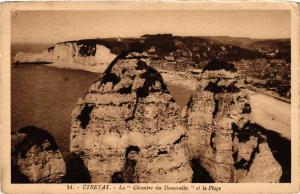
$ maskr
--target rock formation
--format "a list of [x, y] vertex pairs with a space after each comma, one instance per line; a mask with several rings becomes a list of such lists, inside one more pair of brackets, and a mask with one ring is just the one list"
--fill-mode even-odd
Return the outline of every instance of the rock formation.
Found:
[[48, 64], [53, 62], [53, 52], [49, 52], [48, 50], [44, 50], [40, 53], [29, 53], [19, 52], [15, 55], [14, 59], [14, 63], [43, 63]]
[[164, 81], [168, 84], [179, 86], [190, 89], [191, 90], [195, 90], [197, 86], [197, 80], [192, 73], [187, 72], [183, 72], [168, 70], [162, 70], [162, 69], [159, 71]]
[[202, 167], [206, 169], [215, 182], [278, 182], [282, 174], [281, 167], [274, 158], [269, 148], [265, 137], [251, 127], [250, 120], [251, 107], [250, 106], [247, 92], [238, 78], [237, 70], [234, 65], [219, 61], [212, 60], [204, 69], [197, 88], [183, 113], [188, 131], [188, 144], [191, 159], [197, 159]]
[[[251, 109], [247, 91], [241, 81], [233, 64], [213, 60], [205, 67], [200, 75], [196, 89], [190, 101], [180, 116], [180, 109], [168, 91], [160, 73], [149, 66], [148, 54], [139, 52], [123, 52], [112, 61], [100, 78], [89, 89], [86, 95], [78, 100], [77, 104], [72, 113], [72, 118], [70, 140], [70, 154], [65, 163], [53, 137], [46, 131], [32, 126], [22, 128], [12, 135], [12, 182], [57, 183], [69, 183], [106, 182], [121, 183], [192, 182], [279, 182], [282, 174], [282, 168], [275, 159], [268, 145], [266, 137], [255, 127], [250, 122]], [[52, 59], [68, 64], [74, 64], [74, 61], [87, 60], [87, 64], [92, 64], [100, 45], [82, 47], [78, 50], [71, 42], [49, 49], [52, 54]], [[131, 47], [133, 51], [141, 46], [137, 44]], [[108, 58], [103, 61], [113, 60]]]
[[35, 127], [30, 126], [22, 128], [12, 135], [12, 182], [18, 182], [49, 183], [58, 183], [62, 182], [62, 179], [65, 174], [65, 163], [61, 154], [53, 137], [46, 131]]
[[192, 176], [192, 171], [184, 149], [186, 140], [185, 129], [182, 125], [179, 109], [163, 82], [161, 75], [155, 70], [148, 66], [144, 54], [138, 53], [123, 54], [113, 61], [98, 81], [93, 84], [86, 95], [80, 99], [72, 114], [72, 123], [70, 139], [70, 150], [81, 157], [90, 173], [92, 182], [149, 182], [153, 183], [158, 182], [191, 182]]
[[40, 53], [25, 53], [21, 52], [16, 54], [14, 61], [16, 63], [46, 63], [50, 66], [64, 68], [79, 69], [94, 72], [103, 72], [116, 56], [116, 54], [113, 54], [109, 48], [103, 45], [94, 43], [94, 45], [80, 44], [80, 42], [77, 42], [64, 42], [55, 44], [55, 46], [43, 51]]

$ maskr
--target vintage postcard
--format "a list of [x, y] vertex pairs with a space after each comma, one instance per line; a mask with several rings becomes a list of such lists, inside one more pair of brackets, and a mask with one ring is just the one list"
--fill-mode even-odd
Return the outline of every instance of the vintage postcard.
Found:
[[2, 140], [1, 153], [1, 192], [6, 193], [207, 193], [296, 193], [300, 191], [299, 171], [299, 102], [299, 44], [299, 7], [296, 3], [278, 2], [237, 2], [233, 3], [207, 2], [33, 2], [5, 3], [1, 5], [1, 135]]

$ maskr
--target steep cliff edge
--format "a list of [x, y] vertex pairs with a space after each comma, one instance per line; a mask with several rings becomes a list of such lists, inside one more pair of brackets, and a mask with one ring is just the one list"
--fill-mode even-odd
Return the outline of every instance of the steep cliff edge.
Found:
[[178, 105], [176, 105], [163, 82], [161, 75], [155, 70], [148, 66], [147, 60], [143, 54], [137, 53], [131, 53], [125, 56], [121, 56], [112, 62], [100, 79], [91, 86], [86, 96], [79, 100], [72, 114], [72, 123], [70, 139], [70, 150], [81, 157], [90, 173], [93, 182], [191, 182], [192, 176], [192, 171], [184, 148], [186, 139], [185, 128], [183, 128]]
[[58, 43], [53, 47], [48, 48], [40, 53], [25, 53], [21, 52], [16, 54], [14, 58], [14, 63], [18, 64], [21, 63], [42, 63], [47, 64], [51, 66], [62, 68], [80, 69], [82, 70], [94, 72], [103, 72], [116, 56], [107, 46], [96, 43], [92, 45], [84, 43], [76, 42], [61, 42], [63, 43]]
[[239, 80], [236, 68], [231, 64], [219, 61], [211, 61], [204, 69], [197, 88], [183, 113], [188, 130], [188, 146], [190, 150], [190, 157], [197, 160], [209, 173], [215, 182], [278, 182], [282, 174], [281, 166], [275, 160], [264, 136], [252, 128], [250, 122], [250, 117], [251, 109], [247, 92]]

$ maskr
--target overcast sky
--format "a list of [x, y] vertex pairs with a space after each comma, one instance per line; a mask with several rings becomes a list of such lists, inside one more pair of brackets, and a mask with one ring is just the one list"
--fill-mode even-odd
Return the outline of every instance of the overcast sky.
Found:
[[19, 11], [12, 14], [12, 43], [52, 43], [69, 40], [74, 40], [86, 38], [123, 37], [137, 37], [144, 34], [165, 33], [172, 33], [175, 35], [198, 36], [226, 36], [239, 37], [262, 38], [290, 38], [290, 11]]

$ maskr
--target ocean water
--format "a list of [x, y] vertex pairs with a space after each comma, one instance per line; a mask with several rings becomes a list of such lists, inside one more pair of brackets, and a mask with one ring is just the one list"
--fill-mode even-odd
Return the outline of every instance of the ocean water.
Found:
[[[69, 139], [71, 120], [71, 113], [79, 97], [83, 96], [88, 90], [91, 84], [99, 78], [99, 74], [84, 71], [67, 69], [63, 69], [41, 65], [31, 65], [28, 64], [24, 65], [13, 66], [11, 70], [12, 80], [11, 84], [12, 116], [12, 130], [15, 131], [22, 127], [30, 125], [45, 129], [51, 133], [54, 137], [64, 156], [66, 156], [69, 152]], [[178, 104], [182, 109], [187, 102], [192, 91], [188, 89], [179, 86], [169, 85], [169, 90]]]
[[68, 153], [69, 147], [69, 139], [71, 119], [71, 113], [76, 104], [78, 98], [85, 94], [92, 83], [98, 79], [99, 74], [82, 71], [49, 67], [42, 65], [26, 65], [28, 64], [11, 68], [11, 104], [12, 130], [15, 131], [22, 127], [31, 125], [48, 130], [54, 137], [64, 156]]

